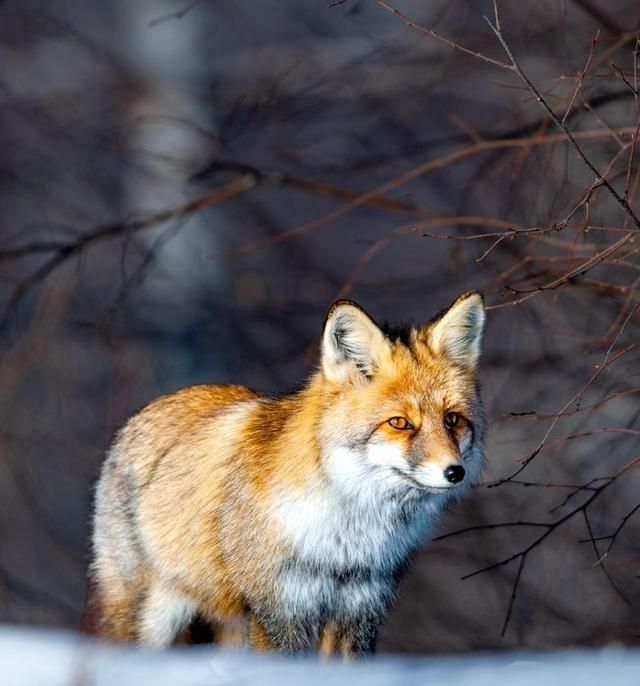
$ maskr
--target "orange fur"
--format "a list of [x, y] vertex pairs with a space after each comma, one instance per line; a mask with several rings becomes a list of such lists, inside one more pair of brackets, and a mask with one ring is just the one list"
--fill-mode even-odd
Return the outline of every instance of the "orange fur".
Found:
[[[441, 332], [433, 333], [440, 320], [411, 331], [408, 342], [383, 335], [364, 313], [347, 304], [329, 313], [321, 367], [301, 391], [275, 400], [239, 386], [194, 386], [155, 400], [129, 421], [119, 434], [106, 461], [97, 491], [93, 567], [101, 604], [99, 632], [103, 637], [159, 645], [172, 641], [195, 614], [229, 627], [230, 642], [246, 642], [260, 649], [295, 649], [316, 644], [323, 653], [349, 654], [365, 650], [388, 594], [375, 607], [378, 615], [364, 627], [358, 616], [342, 618], [341, 609], [323, 619], [299, 621], [284, 609], [283, 593], [296, 595], [286, 574], [299, 573], [306, 585], [308, 575], [325, 574], [337, 590], [352, 582], [353, 565], [329, 562], [318, 572], [304, 556], [294, 534], [286, 534], [281, 523], [291, 508], [303, 508], [322, 492], [333, 493], [333, 482], [340, 479], [340, 461], [335, 476], [328, 475], [328, 446], [340, 444], [363, 452], [370, 443], [407, 460], [407, 475], [390, 472], [393, 489], [411, 504], [411, 517], [417, 518], [426, 499], [445, 497], [422, 494], [419, 487], [420, 470], [427, 462], [439, 471], [464, 462], [462, 443], [475, 431], [480, 441], [482, 420], [474, 364], [462, 365]], [[396, 430], [386, 420], [401, 416], [411, 423], [411, 430]], [[449, 411], [461, 416], [455, 428], [447, 429], [442, 418]], [[377, 567], [360, 571], [365, 589]], [[310, 518], [311, 536], [323, 521]], [[341, 504], [348, 496], [338, 493], [336, 503]]]

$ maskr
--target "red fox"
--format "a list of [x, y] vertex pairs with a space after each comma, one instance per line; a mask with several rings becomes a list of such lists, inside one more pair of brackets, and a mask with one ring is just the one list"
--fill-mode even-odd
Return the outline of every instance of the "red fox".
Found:
[[411, 555], [431, 531], [445, 503], [467, 491], [482, 468], [484, 421], [476, 376], [485, 316], [481, 294], [473, 292], [460, 296], [449, 309], [425, 325], [404, 330], [379, 327], [357, 304], [341, 300], [331, 307], [324, 326], [318, 368], [301, 390], [279, 398], [264, 397], [242, 386], [192, 386], [153, 401], [121, 429], [104, 463], [96, 491], [92, 572], [98, 596], [98, 635], [161, 648], [179, 640], [195, 617], [222, 629], [222, 639], [258, 648], [289, 652], [311, 651], [347, 656], [371, 652], [401, 573]]

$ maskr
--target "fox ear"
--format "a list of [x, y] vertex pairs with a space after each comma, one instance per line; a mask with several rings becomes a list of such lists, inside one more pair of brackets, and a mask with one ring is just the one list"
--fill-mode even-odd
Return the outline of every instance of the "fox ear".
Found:
[[485, 320], [485, 313], [482, 295], [477, 292], [470, 292], [462, 295], [434, 322], [426, 326], [427, 341], [432, 350], [437, 354], [444, 354], [452, 361], [458, 364], [475, 369], [478, 362]]
[[373, 376], [381, 364], [388, 349], [388, 343], [383, 333], [368, 315], [354, 303], [343, 300], [335, 303], [330, 309], [326, 319], [321, 347], [321, 363], [325, 378], [337, 382], [362, 383]]

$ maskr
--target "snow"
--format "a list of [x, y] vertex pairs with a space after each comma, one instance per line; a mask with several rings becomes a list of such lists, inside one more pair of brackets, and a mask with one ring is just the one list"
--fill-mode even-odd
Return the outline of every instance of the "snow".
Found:
[[162, 652], [103, 644], [78, 634], [3, 626], [0, 630], [0, 686], [124, 686], [128, 684], [162, 686], [223, 686], [229, 684], [252, 684], [286, 686], [323, 686], [339, 684], [375, 686], [386, 684], [419, 684], [457, 686], [495, 686], [496, 682], [516, 686], [551, 686], [579, 681], [581, 686], [601, 686], [605, 680], [611, 684], [636, 686], [640, 685], [640, 651], [613, 647], [596, 650], [577, 649], [546, 653], [505, 653], [418, 657], [382, 656], [361, 663], [320, 662], [311, 658], [296, 659], [219, 650], [213, 647], [176, 648]]

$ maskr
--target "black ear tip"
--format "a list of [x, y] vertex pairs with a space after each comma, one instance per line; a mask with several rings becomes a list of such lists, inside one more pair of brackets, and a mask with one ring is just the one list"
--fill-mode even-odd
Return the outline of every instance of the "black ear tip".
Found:
[[329, 313], [338, 309], [345, 307], [351, 307], [361, 311], [364, 310], [356, 303], [348, 299], [341, 299], [336, 301], [331, 305], [329, 309]]
[[340, 299], [332, 304], [327, 313], [325, 320], [325, 326], [336, 314], [340, 310], [344, 310], [347, 312], [350, 310], [361, 314], [373, 322], [373, 320], [369, 314], [359, 305], [355, 302], [348, 299]]
[[471, 298], [479, 298], [482, 305], [484, 305], [485, 300], [483, 295], [481, 291], [475, 289], [467, 291], [458, 297], [459, 298], [455, 301], [459, 303]]

